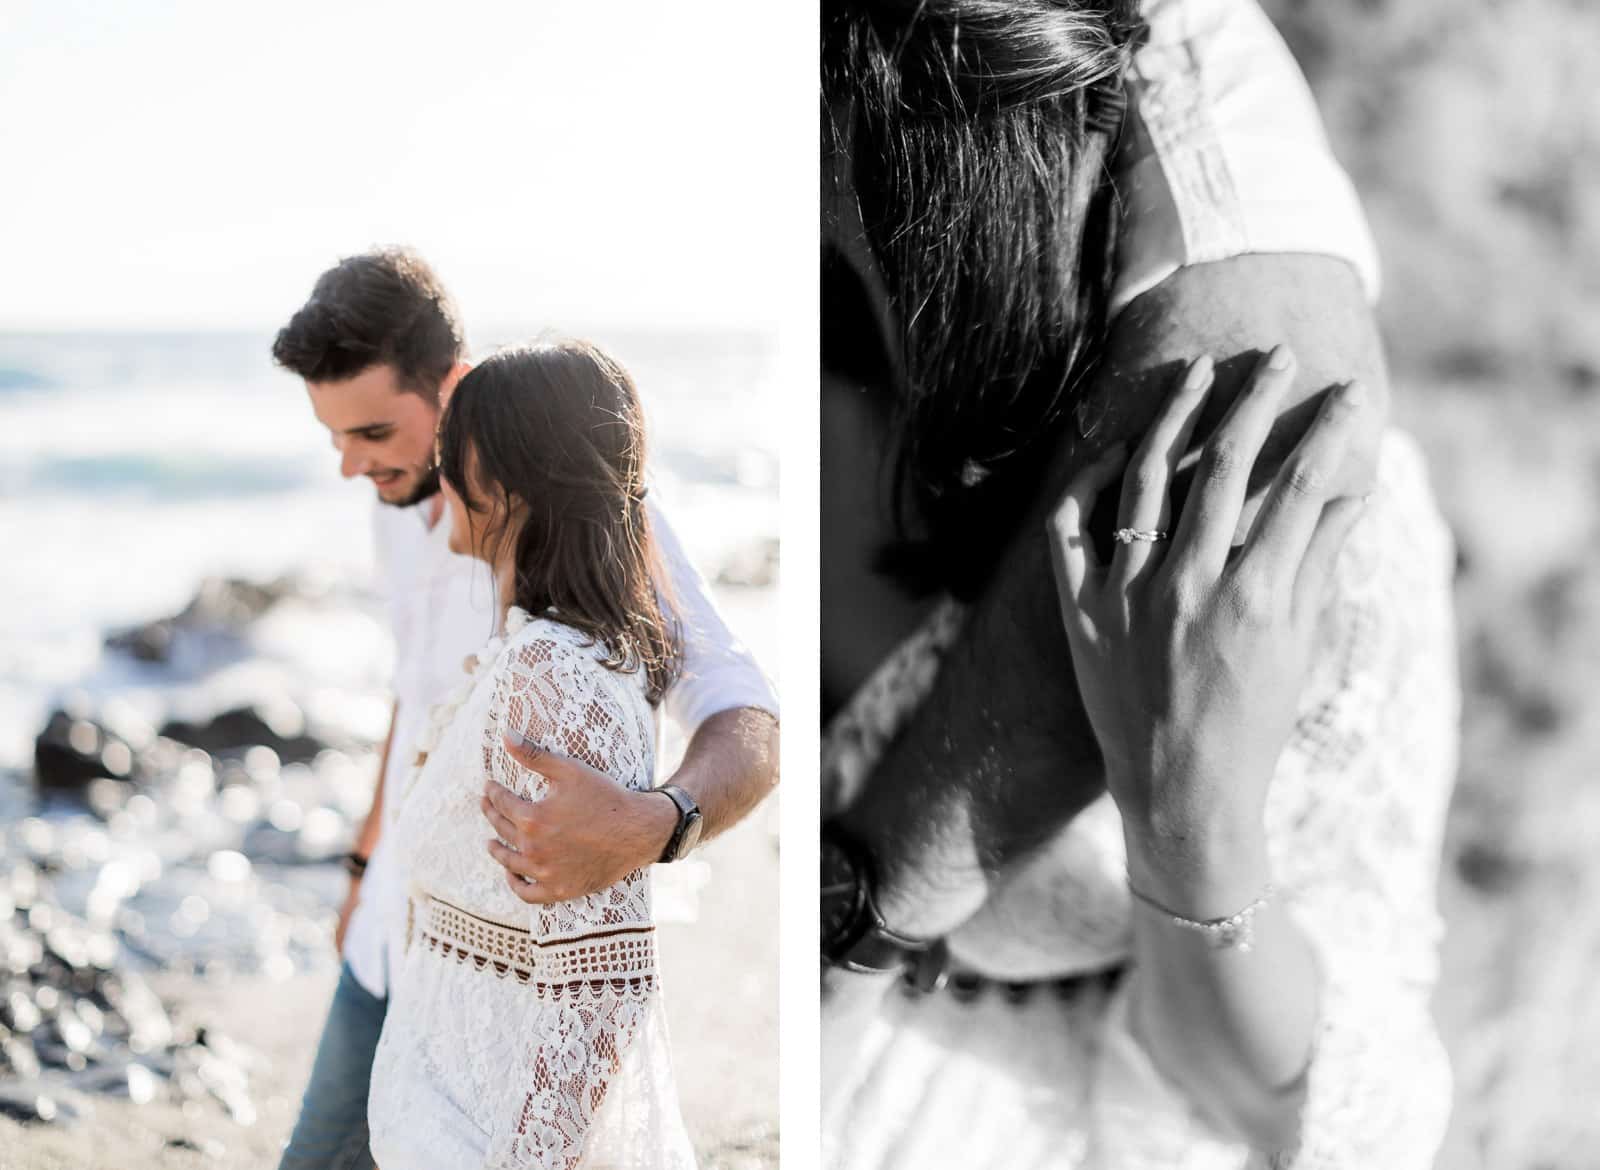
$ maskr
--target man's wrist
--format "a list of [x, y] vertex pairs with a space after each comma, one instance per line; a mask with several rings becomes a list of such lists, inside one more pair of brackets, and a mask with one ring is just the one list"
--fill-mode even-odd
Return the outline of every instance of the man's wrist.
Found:
[[904, 976], [926, 991], [943, 985], [948, 969], [948, 951], [942, 936], [913, 937], [892, 929], [877, 906], [877, 865], [871, 851], [836, 817], [823, 822], [821, 846], [822, 860], [821, 937], [824, 965], [868, 976]]
[[676, 832], [679, 816], [677, 805], [670, 796], [659, 789], [650, 789], [634, 793], [634, 812], [639, 844], [640, 868], [657, 863]]
[[891, 932], [908, 938], [931, 939], [945, 936], [979, 910], [987, 894], [987, 884], [969, 832], [908, 833], [908, 820], [874, 817], [871, 805], [852, 808], [838, 819], [848, 832], [871, 855], [874, 872], [873, 901], [884, 924]]

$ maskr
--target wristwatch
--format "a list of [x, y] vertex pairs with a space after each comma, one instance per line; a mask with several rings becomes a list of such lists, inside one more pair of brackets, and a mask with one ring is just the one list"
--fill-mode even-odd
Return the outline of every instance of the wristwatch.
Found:
[[673, 862], [686, 857], [699, 843], [703, 829], [703, 817], [694, 799], [684, 789], [672, 784], [668, 784], [655, 789], [672, 800], [678, 811], [677, 824], [659, 860], [663, 862]]
[[834, 819], [823, 822], [821, 840], [821, 948], [823, 959], [831, 965], [858, 973], [901, 974], [917, 989], [929, 992], [943, 986], [948, 974], [948, 952], [943, 939], [913, 939], [889, 929], [875, 902], [876, 873], [870, 851]]

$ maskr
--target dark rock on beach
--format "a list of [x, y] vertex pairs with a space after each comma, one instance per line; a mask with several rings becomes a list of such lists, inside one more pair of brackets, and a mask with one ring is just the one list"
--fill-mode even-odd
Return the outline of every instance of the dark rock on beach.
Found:
[[309, 762], [330, 745], [304, 732], [304, 719], [297, 707], [281, 702], [270, 709], [252, 706], [229, 709], [202, 723], [175, 721], [164, 724], [160, 730], [160, 736], [215, 754], [236, 751], [253, 746], [269, 747], [284, 763]]
[[36, 738], [34, 756], [34, 774], [36, 783], [41, 790], [73, 790], [82, 788], [95, 779], [131, 780], [136, 766], [133, 746], [120, 736], [92, 720], [76, 717], [64, 710], [58, 709], [51, 714], [45, 727]]
[[216, 658], [219, 642], [236, 642], [245, 629], [279, 601], [304, 591], [304, 584], [287, 577], [263, 584], [231, 578], [212, 578], [203, 582], [190, 602], [179, 613], [118, 630], [106, 635], [105, 646], [147, 663], [168, 664], [185, 657], [185, 650], [192, 647], [195, 657]]
[[[361, 594], [336, 595], [287, 579], [262, 585], [236, 581], [207, 581], [180, 613], [108, 636], [110, 670], [138, 681], [143, 696], [137, 705], [119, 700], [117, 687], [69, 691], [35, 738], [32, 773], [0, 771], [0, 956], [0, 1116], [33, 1125], [65, 1125], [110, 1098], [190, 1114], [200, 1106], [247, 1127], [258, 1117], [249, 1074], [256, 1058], [211, 1020], [159, 995], [150, 981], [201, 980], [214, 987], [235, 976], [273, 982], [335, 964], [325, 925], [345, 881], [332, 861], [347, 849], [368, 799], [376, 761], [368, 738], [341, 721], [356, 698], [293, 692], [294, 674], [263, 658], [257, 624], [281, 602], [292, 601], [313, 618], [330, 611], [338, 622], [367, 603]], [[206, 710], [214, 678], [243, 664], [249, 685], [216, 688], [216, 707]], [[303, 646], [311, 636], [298, 626], [287, 635]]]

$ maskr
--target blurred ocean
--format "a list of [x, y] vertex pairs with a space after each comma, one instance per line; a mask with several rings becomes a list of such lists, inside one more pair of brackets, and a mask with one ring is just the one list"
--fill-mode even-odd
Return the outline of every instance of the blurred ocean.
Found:
[[[266, 333], [0, 333], [0, 768], [25, 767], [43, 717], [68, 696], [137, 702], [142, 689], [168, 689], [177, 679], [103, 650], [106, 631], [179, 612], [203, 578], [227, 576], [266, 580], [294, 572], [362, 592], [371, 584], [370, 484], [341, 481], [327, 435], [313, 419], [298, 380], [272, 367]], [[773, 340], [763, 335], [591, 334], [629, 367], [648, 406], [656, 489], [689, 551], [709, 579], [777, 538], [777, 436], [771, 425], [777, 393]], [[283, 624], [269, 658], [326, 684], [372, 695], [387, 671], [387, 639], [373, 607], [365, 615]], [[383, 720], [368, 704], [358, 723]], [[486, 334], [495, 343], [521, 338]]]

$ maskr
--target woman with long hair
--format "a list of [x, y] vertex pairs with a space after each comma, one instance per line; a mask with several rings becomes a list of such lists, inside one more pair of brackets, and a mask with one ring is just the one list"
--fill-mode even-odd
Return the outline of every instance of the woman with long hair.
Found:
[[450, 515], [450, 548], [488, 564], [501, 605], [502, 626], [473, 660], [459, 693], [435, 709], [393, 823], [396, 845], [411, 874], [408, 904], [395, 908], [394, 995], [375, 1060], [369, 1111], [373, 1155], [384, 1170], [477, 1165], [541, 1167], [691, 1167], [694, 1159], [678, 1110], [662, 1007], [648, 875], [642, 868], [597, 894], [530, 907], [509, 887], [506, 872], [483, 847], [480, 802], [488, 784], [539, 800], [547, 782], [517, 762], [507, 744], [580, 761], [634, 790], [653, 785], [656, 705], [678, 670], [679, 640], [669, 602], [663, 598], [647, 510], [643, 417], [633, 382], [618, 364], [590, 344], [563, 342], [502, 351], [474, 367], [458, 384], [439, 423], [439, 468]]
[[[1254, 4], [1213, 0], [1077, 3], [1066, 0], [837, 0], [824, 6], [825, 190], [823, 677], [829, 717], [823, 749], [824, 1138], [835, 1167], [1310, 1168], [1430, 1166], [1449, 1108], [1449, 1072], [1428, 1008], [1440, 927], [1432, 898], [1443, 814], [1453, 777], [1456, 685], [1450, 616], [1451, 548], [1413, 444], [1384, 426], [1382, 389], [1374, 379], [1325, 391], [1299, 441], [1270, 434], [1298, 379], [1287, 347], [1188, 363], [1151, 343], [1142, 355], [1111, 335], [1118, 311], [1152, 285], [1127, 280], [1146, 254], [1177, 250], [1179, 264], [1249, 253], [1247, 174], [1213, 139], [1211, 117], [1288, 118], [1326, 156], [1303, 83], [1276, 85], [1293, 63]], [[1026, 541], [1042, 547], [1033, 589], [1055, 601], [1054, 628], [1018, 651], [1032, 603], [991, 606]], [[1026, 718], [998, 718], [992, 694], [973, 694], [966, 711], [932, 703], [951, 674], [997, 658]], [[1113, 182], [1117, 136], [1146, 132], [1171, 182], [1166, 213], [1152, 191]], [[1371, 498], [1338, 500], [1341, 470], [1370, 433]], [[1123, 126], [1124, 82], [1138, 59], [1150, 119]], [[924, 747], [889, 785], [881, 773], [914, 734]], [[965, 773], [952, 760], [973, 724], [983, 737]], [[1270, 152], [1279, 139], [1240, 131], [1229, 144]], [[1297, 250], [1287, 230], [1262, 234], [1264, 252]], [[1072, 482], [1052, 508], [1063, 449]], [[1277, 184], [1277, 216], [1299, 187]]]

